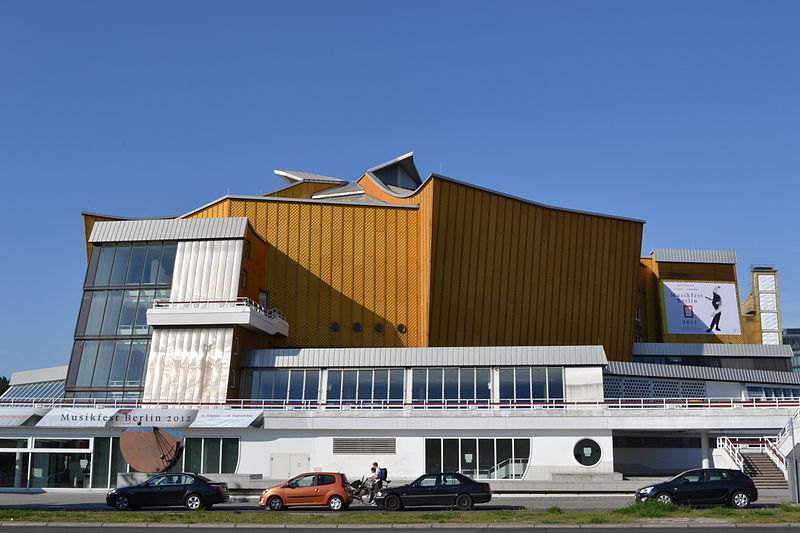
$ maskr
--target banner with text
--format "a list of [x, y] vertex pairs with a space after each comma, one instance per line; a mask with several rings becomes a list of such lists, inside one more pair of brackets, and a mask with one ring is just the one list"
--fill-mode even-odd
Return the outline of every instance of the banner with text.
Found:
[[727, 335], [741, 335], [738, 303], [735, 284], [731, 283], [662, 281], [665, 317], [668, 334]]

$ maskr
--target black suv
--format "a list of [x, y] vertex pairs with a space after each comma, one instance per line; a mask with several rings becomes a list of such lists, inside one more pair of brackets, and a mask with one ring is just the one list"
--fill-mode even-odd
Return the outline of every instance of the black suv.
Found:
[[753, 480], [741, 471], [724, 469], [697, 469], [684, 472], [664, 482], [639, 489], [635, 493], [636, 501], [656, 500], [665, 503], [696, 505], [719, 504], [728, 505], [741, 509], [746, 508], [758, 499], [758, 491]]

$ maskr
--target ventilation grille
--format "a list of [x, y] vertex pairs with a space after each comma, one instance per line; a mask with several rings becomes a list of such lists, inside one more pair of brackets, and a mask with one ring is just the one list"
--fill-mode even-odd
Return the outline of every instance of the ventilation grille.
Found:
[[333, 438], [333, 454], [396, 454], [396, 438]]
[[652, 379], [653, 380], [620, 377], [604, 376], [604, 390], [606, 399], [635, 398], [706, 398], [706, 382], [700, 381], [684, 381]]

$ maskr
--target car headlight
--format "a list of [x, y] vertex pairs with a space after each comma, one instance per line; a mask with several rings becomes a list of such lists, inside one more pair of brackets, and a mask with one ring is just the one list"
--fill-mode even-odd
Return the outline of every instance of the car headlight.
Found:
[[384, 495], [383, 491], [378, 491], [376, 495], [376, 496], [381, 497]]
[[638, 492], [641, 494], [648, 494], [652, 491], [654, 487], [650, 486], [651, 487], [646, 487], [641, 489], [640, 488]]
[[266, 490], [263, 490], [261, 494], [264, 495], [268, 493], [269, 491], [269, 489], [264, 489]]

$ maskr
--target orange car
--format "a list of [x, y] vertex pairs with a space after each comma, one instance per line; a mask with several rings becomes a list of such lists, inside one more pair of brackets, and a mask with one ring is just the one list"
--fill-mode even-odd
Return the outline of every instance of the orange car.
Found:
[[316, 472], [302, 474], [291, 479], [286, 482], [263, 491], [261, 496], [259, 505], [273, 511], [278, 511], [290, 506], [322, 506], [327, 505], [332, 511], [340, 511], [348, 508], [351, 500], [346, 475], [339, 473]]

